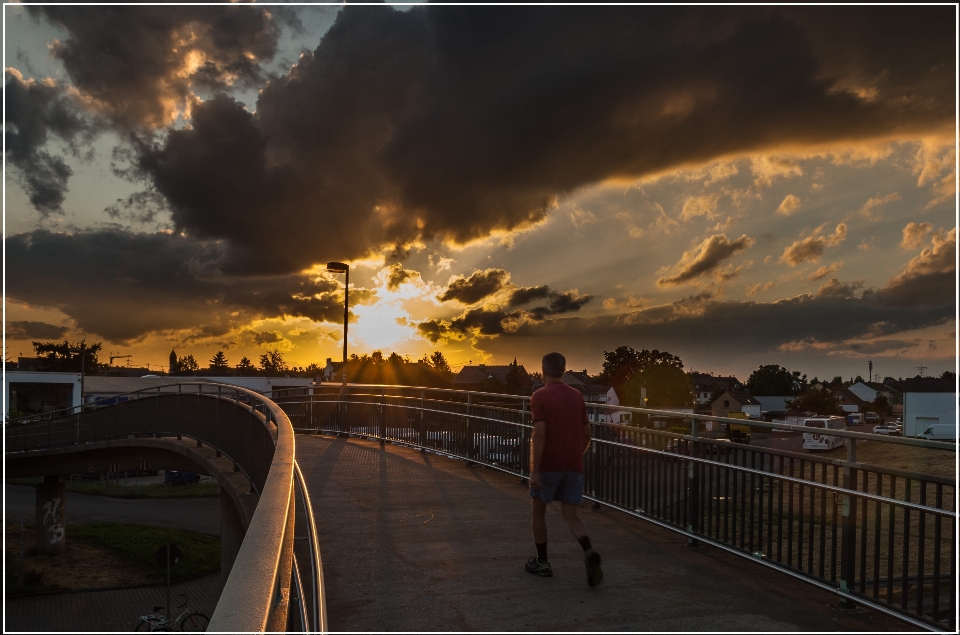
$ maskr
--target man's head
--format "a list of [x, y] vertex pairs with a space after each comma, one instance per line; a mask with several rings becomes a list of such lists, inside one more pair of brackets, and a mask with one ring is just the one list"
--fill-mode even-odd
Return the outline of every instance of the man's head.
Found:
[[542, 369], [545, 380], [547, 378], [560, 379], [566, 370], [566, 365], [564, 356], [557, 352], [553, 352], [546, 355], [542, 358]]

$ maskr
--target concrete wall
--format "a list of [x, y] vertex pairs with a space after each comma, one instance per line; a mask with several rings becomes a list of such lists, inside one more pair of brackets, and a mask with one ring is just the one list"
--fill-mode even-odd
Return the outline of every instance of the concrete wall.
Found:
[[225, 584], [241, 547], [245, 533], [244, 527], [234, 501], [225, 489], [221, 488], [220, 499], [220, 508], [221, 530], [220, 536], [221, 544], [221, 573], [222, 579]]
[[957, 423], [957, 393], [925, 393], [910, 392], [904, 394], [903, 435], [909, 437], [917, 437], [932, 421], [917, 422], [917, 418], [937, 418], [939, 423]]

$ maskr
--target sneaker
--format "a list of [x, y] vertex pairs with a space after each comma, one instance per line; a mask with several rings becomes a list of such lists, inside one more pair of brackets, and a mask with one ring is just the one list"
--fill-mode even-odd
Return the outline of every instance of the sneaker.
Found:
[[584, 551], [584, 560], [587, 572], [587, 578], [588, 586], [594, 587], [600, 584], [603, 579], [603, 574], [601, 568], [601, 558], [599, 554], [591, 548]]
[[536, 557], [531, 557], [527, 562], [525, 566], [525, 571], [542, 577], [550, 577], [553, 575], [551, 566], [548, 560], [542, 562]]

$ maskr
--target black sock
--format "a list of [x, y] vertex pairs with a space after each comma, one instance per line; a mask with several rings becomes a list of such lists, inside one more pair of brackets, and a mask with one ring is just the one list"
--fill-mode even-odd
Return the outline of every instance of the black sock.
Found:
[[547, 562], [547, 543], [545, 542], [543, 543], [536, 543], [536, 546], [538, 555], [537, 557], [540, 562]]
[[581, 545], [584, 551], [588, 550], [592, 547], [590, 539], [588, 536], [584, 536], [578, 539], [579, 544]]

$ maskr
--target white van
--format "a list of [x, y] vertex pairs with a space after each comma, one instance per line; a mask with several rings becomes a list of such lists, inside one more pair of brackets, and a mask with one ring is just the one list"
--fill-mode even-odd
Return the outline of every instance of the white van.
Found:
[[[831, 450], [837, 447], [845, 446], [845, 437], [840, 437], [828, 435], [823, 432], [803, 432], [803, 449], [810, 451], [821, 450]], [[833, 416], [827, 417], [814, 417], [805, 419], [803, 423], [805, 427], [825, 430], [846, 430], [845, 421], [843, 417]]]
[[919, 436], [924, 439], [939, 441], [956, 441], [957, 437], [957, 426], [953, 423], [947, 424], [934, 424], [927, 427]]

